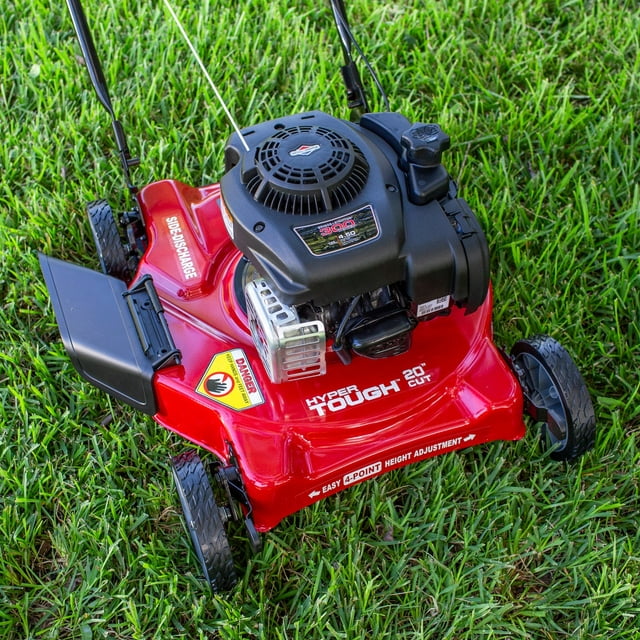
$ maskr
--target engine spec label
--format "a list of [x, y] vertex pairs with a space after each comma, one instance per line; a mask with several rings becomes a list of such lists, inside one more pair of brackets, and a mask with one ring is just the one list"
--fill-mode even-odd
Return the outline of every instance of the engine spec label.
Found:
[[417, 317], [423, 317], [435, 312], [446, 309], [450, 306], [450, 296], [448, 295], [443, 297], [424, 303], [419, 304], [417, 308]]
[[213, 401], [237, 411], [241, 411], [264, 403], [264, 399], [246, 355], [242, 349], [233, 349], [214, 356], [201, 379], [196, 389], [197, 393]]
[[314, 255], [323, 255], [358, 245], [376, 238], [380, 233], [377, 220], [372, 207], [368, 205], [356, 211], [324, 222], [294, 227], [296, 233]]

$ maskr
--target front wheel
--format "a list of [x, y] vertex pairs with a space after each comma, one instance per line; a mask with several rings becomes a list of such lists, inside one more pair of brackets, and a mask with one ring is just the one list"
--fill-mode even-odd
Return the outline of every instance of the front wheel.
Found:
[[559, 342], [548, 336], [540, 335], [532, 338], [518, 341], [511, 350], [511, 358], [525, 397], [525, 410], [535, 422], [542, 423], [542, 436], [543, 446], [551, 449], [550, 456], [553, 460], [574, 461], [595, 445], [595, 414], [587, 387], [575, 363], [569, 354]]
[[232, 554], [223, 523], [228, 519], [228, 515], [223, 508], [218, 507], [204, 466], [198, 454], [194, 451], [188, 451], [172, 459], [172, 470], [186, 523], [193, 545], [204, 575], [214, 593], [229, 591], [237, 582]]

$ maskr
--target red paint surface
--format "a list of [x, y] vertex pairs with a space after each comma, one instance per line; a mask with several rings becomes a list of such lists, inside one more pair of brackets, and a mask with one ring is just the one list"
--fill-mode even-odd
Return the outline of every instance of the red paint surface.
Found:
[[[494, 440], [514, 440], [523, 437], [522, 396], [517, 380], [493, 344], [491, 328], [491, 295], [473, 315], [455, 308], [450, 315], [420, 323], [413, 333], [411, 349], [404, 355], [376, 361], [356, 356], [348, 367], [343, 365], [329, 352], [327, 375], [278, 385], [270, 383], [251, 341], [244, 314], [234, 295], [234, 270], [241, 256], [229, 238], [220, 213], [218, 185], [196, 189], [175, 181], [163, 181], [146, 186], [138, 195], [149, 236], [149, 247], [140, 264], [138, 275], [151, 274], [164, 306], [171, 333], [183, 356], [181, 365], [161, 369], [154, 378], [159, 407], [156, 421], [228, 461], [230, 443], [235, 452], [253, 509], [254, 522], [259, 531], [269, 530], [285, 517], [315, 501], [375, 475], [446, 452]], [[195, 392], [214, 356], [236, 348], [244, 350], [265, 402], [239, 412]], [[166, 221], [176, 217], [197, 277], [186, 277]]]

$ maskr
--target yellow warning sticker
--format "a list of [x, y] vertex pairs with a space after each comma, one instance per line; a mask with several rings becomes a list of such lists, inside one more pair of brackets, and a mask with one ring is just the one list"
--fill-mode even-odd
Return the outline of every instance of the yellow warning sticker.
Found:
[[237, 411], [241, 411], [264, 403], [264, 399], [252, 369], [246, 355], [242, 349], [233, 349], [214, 356], [196, 388], [196, 392], [207, 398]]

